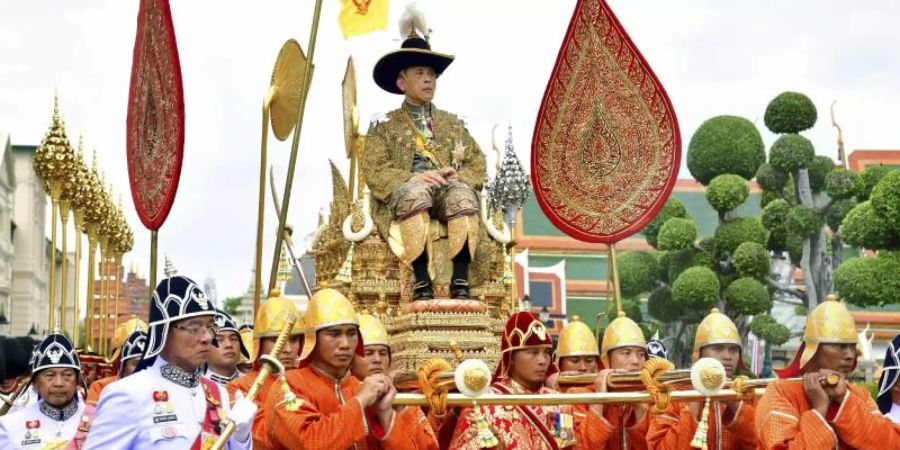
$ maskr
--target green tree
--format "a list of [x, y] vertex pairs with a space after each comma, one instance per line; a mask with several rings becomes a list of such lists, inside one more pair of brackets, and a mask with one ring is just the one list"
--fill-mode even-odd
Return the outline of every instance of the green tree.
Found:
[[224, 308], [225, 312], [232, 316], [236, 316], [237, 313], [237, 309], [241, 303], [242, 298], [238, 296], [230, 297], [225, 299], [224, 304]]
[[[812, 127], [816, 123], [817, 113], [813, 102], [802, 93], [785, 92], [773, 99], [767, 107], [764, 121], [769, 130], [782, 135], [770, 146], [768, 162], [758, 169], [756, 177], [766, 200], [762, 214], [762, 222], [767, 232], [767, 248], [777, 253], [787, 252], [792, 264], [803, 269], [805, 290], [797, 290], [769, 281], [769, 286], [796, 298], [808, 309], [812, 309], [834, 290], [833, 273], [843, 262], [843, 242], [849, 235], [859, 243], [874, 244], [871, 240], [879, 237], [878, 233], [866, 233], [863, 239], [855, 229], [848, 230], [847, 218], [864, 219], [865, 226], [874, 226], [869, 220], [873, 210], [861, 203], [874, 191], [875, 183], [885, 175], [886, 171], [879, 169], [866, 170], [861, 175], [837, 166], [826, 156], [816, 156], [813, 143], [799, 133]], [[831, 232], [829, 247], [826, 226]], [[860, 220], [855, 220], [852, 225], [859, 224]]]
[[870, 196], [851, 210], [846, 216], [841, 227], [845, 239], [849, 244], [879, 252], [876, 257], [862, 257], [850, 259], [834, 271], [834, 281], [837, 291], [846, 301], [863, 306], [881, 306], [891, 303], [900, 303], [900, 241], [900, 171], [882, 172], [879, 181], [869, 190]]
[[[703, 122], [691, 139], [687, 155], [688, 167], [695, 179], [706, 186], [705, 197], [710, 206], [717, 211], [719, 223], [713, 236], [698, 240], [696, 224], [678, 199], [670, 198], [661, 211], [642, 231], [655, 253], [627, 252], [620, 255], [619, 264], [623, 295], [633, 297], [649, 292], [648, 311], [652, 319], [645, 318], [645, 323], [657, 321], [663, 336], [671, 338], [669, 351], [676, 363], [689, 364], [696, 324], [715, 306], [733, 319], [745, 336], [750, 327], [748, 317], [766, 313], [772, 305], [772, 294], [767, 284], [770, 267], [766, 246], [768, 236], [762, 222], [758, 218], [740, 217], [735, 210], [749, 198], [749, 182], [765, 163], [765, 148], [758, 130], [749, 120], [733, 116], [718, 116]], [[776, 322], [770, 326], [760, 327], [761, 337], [778, 340], [788, 332], [787, 328]], [[788, 181], [778, 179], [782, 175], [769, 168], [771, 183], [782, 189]]]

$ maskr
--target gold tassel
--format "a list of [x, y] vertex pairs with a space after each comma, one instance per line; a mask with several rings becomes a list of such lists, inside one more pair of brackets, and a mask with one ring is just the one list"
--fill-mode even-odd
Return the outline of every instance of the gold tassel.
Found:
[[499, 446], [499, 441], [493, 433], [487, 420], [481, 411], [481, 407], [476, 404], [473, 407], [474, 422], [478, 433], [478, 448], [483, 449], [493, 448]]
[[295, 412], [302, 406], [303, 400], [297, 397], [290, 388], [283, 374], [280, 378], [281, 388], [283, 399], [278, 403], [284, 405], [286, 411]]
[[709, 420], [710, 400], [707, 398], [704, 405], [701, 416], [701, 420], [696, 430], [691, 442], [691, 447], [697, 449], [704, 450], [708, 450], [708, 436]]

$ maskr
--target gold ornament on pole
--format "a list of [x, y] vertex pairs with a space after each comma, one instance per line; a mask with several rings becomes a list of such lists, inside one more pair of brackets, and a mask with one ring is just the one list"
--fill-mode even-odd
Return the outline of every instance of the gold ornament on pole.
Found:
[[[82, 250], [81, 243], [81, 236], [85, 223], [85, 211], [91, 206], [92, 198], [92, 192], [90, 182], [90, 172], [84, 162], [83, 147], [83, 138], [80, 137], [75, 163], [75, 194], [72, 199], [75, 233], [74, 290], [73, 294], [74, 308], [72, 334], [74, 348], [79, 348], [80, 338], [80, 300], [79, 295], [81, 255]], [[91, 312], [88, 308], [88, 317]]]
[[45, 189], [49, 192], [51, 199], [51, 249], [48, 320], [47, 329], [51, 329], [56, 322], [56, 256], [57, 208], [62, 194], [63, 184], [68, 173], [70, 173], [74, 164], [74, 153], [66, 135], [64, 122], [60, 119], [58, 97], [54, 95], [54, 107], [51, 125], [41, 144], [36, 151], [33, 163], [36, 174], [43, 180]]
[[116, 231], [116, 225], [118, 222], [117, 212], [112, 200], [112, 186], [110, 185], [104, 196], [105, 207], [107, 212], [100, 225], [100, 232], [101, 274], [102, 283], [101, 288], [101, 329], [100, 354], [106, 356], [109, 350], [108, 341], [110, 334], [108, 327], [109, 323], [109, 306], [111, 282], [110, 277], [111, 268], [110, 264]]
[[88, 206], [84, 209], [85, 217], [84, 231], [88, 238], [88, 271], [87, 282], [86, 349], [92, 351], [95, 345], [95, 338], [94, 333], [96, 296], [95, 289], [96, 251], [99, 240], [99, 228], [102, 218], [106, 215], [103, 186], [98, 173], [96, 149], [95, 149], [88, 183], [90, 192]]
[[115, 258], [116, 282], [114, 312], [113, 321], [113, 330], [117, 329], [118, 325], [119, 311], [119, 293], [122, 282], [120, 278], [120, 270], [122, 262], [122, 256], [132, 250], [134, 243], [134, 237], [129, 225], [125, 220], [122, 205], [122, 200], [120, 195], [118, 209], [119, 224], [117, 237], [114, 249]]
[[265, 96], [262, 109], [262, 133], [260, 159], [258, 210], [256, 240], [254, 296], [253, 298], [254, 316], [259, 308], [262, 290], [262, 261], [265, 200], [265, 175], [267, 160], [267, 143], [270, 118], [273, 133], [279, 141], [284, 141], [289, 137], [295, 126], [299, 112], [300, 99], [303, 94], [304, 71], [306, 67], [306, 58], [297, 40], [290, 39], [284, 43], [276, 60], [269, 89]]
[[279, 222], [269, 279], [268, 290], [273, 289], [277, 281], [278, 263], [280, 259], [291, 196], [293, 179], [296, 168], [299, 144], [305, 110], [305, 106], [308, 95], [310, 82], [313, 71], [313, 66], [312, 62], [314, 58], [318, 27], [321, 14], [322, 0], [316, 0], [310, 31], [308, 55], [303, 73], [304, 78], [301, 88], [301, 94], [298, 101], [298, 110], [296, 130], [294, 133], [283, 195], [283, 202], [279, 217]]

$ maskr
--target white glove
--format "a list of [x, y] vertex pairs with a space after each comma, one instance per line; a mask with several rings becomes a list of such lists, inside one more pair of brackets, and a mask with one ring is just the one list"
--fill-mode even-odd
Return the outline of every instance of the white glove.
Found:
[[236, 426], [234, 437], [240, 442], [247, 442], [250, 438], [252, 428], [253, 420], [258, 409], [257, 405], [251, 401], [244, 398], [242, 392], [237, 391], [235, 396], [236, 400], [228, 415], [228, 420], [234, 422]]

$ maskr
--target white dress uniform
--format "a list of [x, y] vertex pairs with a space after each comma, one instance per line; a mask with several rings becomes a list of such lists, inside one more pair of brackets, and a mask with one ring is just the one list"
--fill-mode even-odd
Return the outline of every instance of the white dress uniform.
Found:
[[[7, 450], [26, 450], [52, 448], [65, 448], [75, 435], [82, 421], [85, 406], [85, 402], [77, 400], [62, 408], [56, 408], [43, 402], [35, 402], [25, 409], [3, 416], [0, 420], [0, 449]], [[58, 447], [53, 447], [54, 443], [64, 444]]]
[[[100, 397], [95, 418], [83, 450], [128, 450], [132, 449], [189, 450], [199, 438], [202, 447], [216, 437], [217, 430], [204, 431], [208, 410], [218, 415], [219, 424], [222, 428], [226, 419], [233, 419], [238, 426], [225, 447], [230, 450], [243, 450], [252, 448], [251, 426], [256, 406], [245, 399], [238, 399], [233, 411], [227, 390], [201, 378], [199, 371], [188, 372], [168, 363], [163, 357], [169, 328], [173, 323], [192, 317], [214, 316], [216, 312], [194, 281], [186, 277], [175, 275], [161, 281], [152, 295], [147, 348], [135, 373], [106, 387]], [[213, 393], [218, 390], [218, 400], [213, 404], [208, 401], [207, 388]]]
[[[148, 449], [161, 449], [182, 450], [189, 449], [200, 435], [207, 408], [207, 402], [202, 383], [193, 388], [184, 386], [164, 377], [161, 371], [168, 364], [162, 357], [158, 357], [152, 366], [106, 387], [101, 396], [95, 419], [84, 447], [85, 450]], [[230, 450], [252, 449], [252, 438], [240, 443], [233, 436], [226, 447]], [[220, 387], [220, 397], [222, 402], [223, 418], [228, 415], [230, 402], [227, 391]], [[164, 391], [167, 401], [156, 401]]]
[[[14, 400], [7, 414], [11, 414], [25, 409], [36, 404], [37, 404], [38, 395], [33, 385], [31, 385]], [[9, 396], [1, 394], [0, 397], [4, 397], [2, 401], [6, 402]]]

